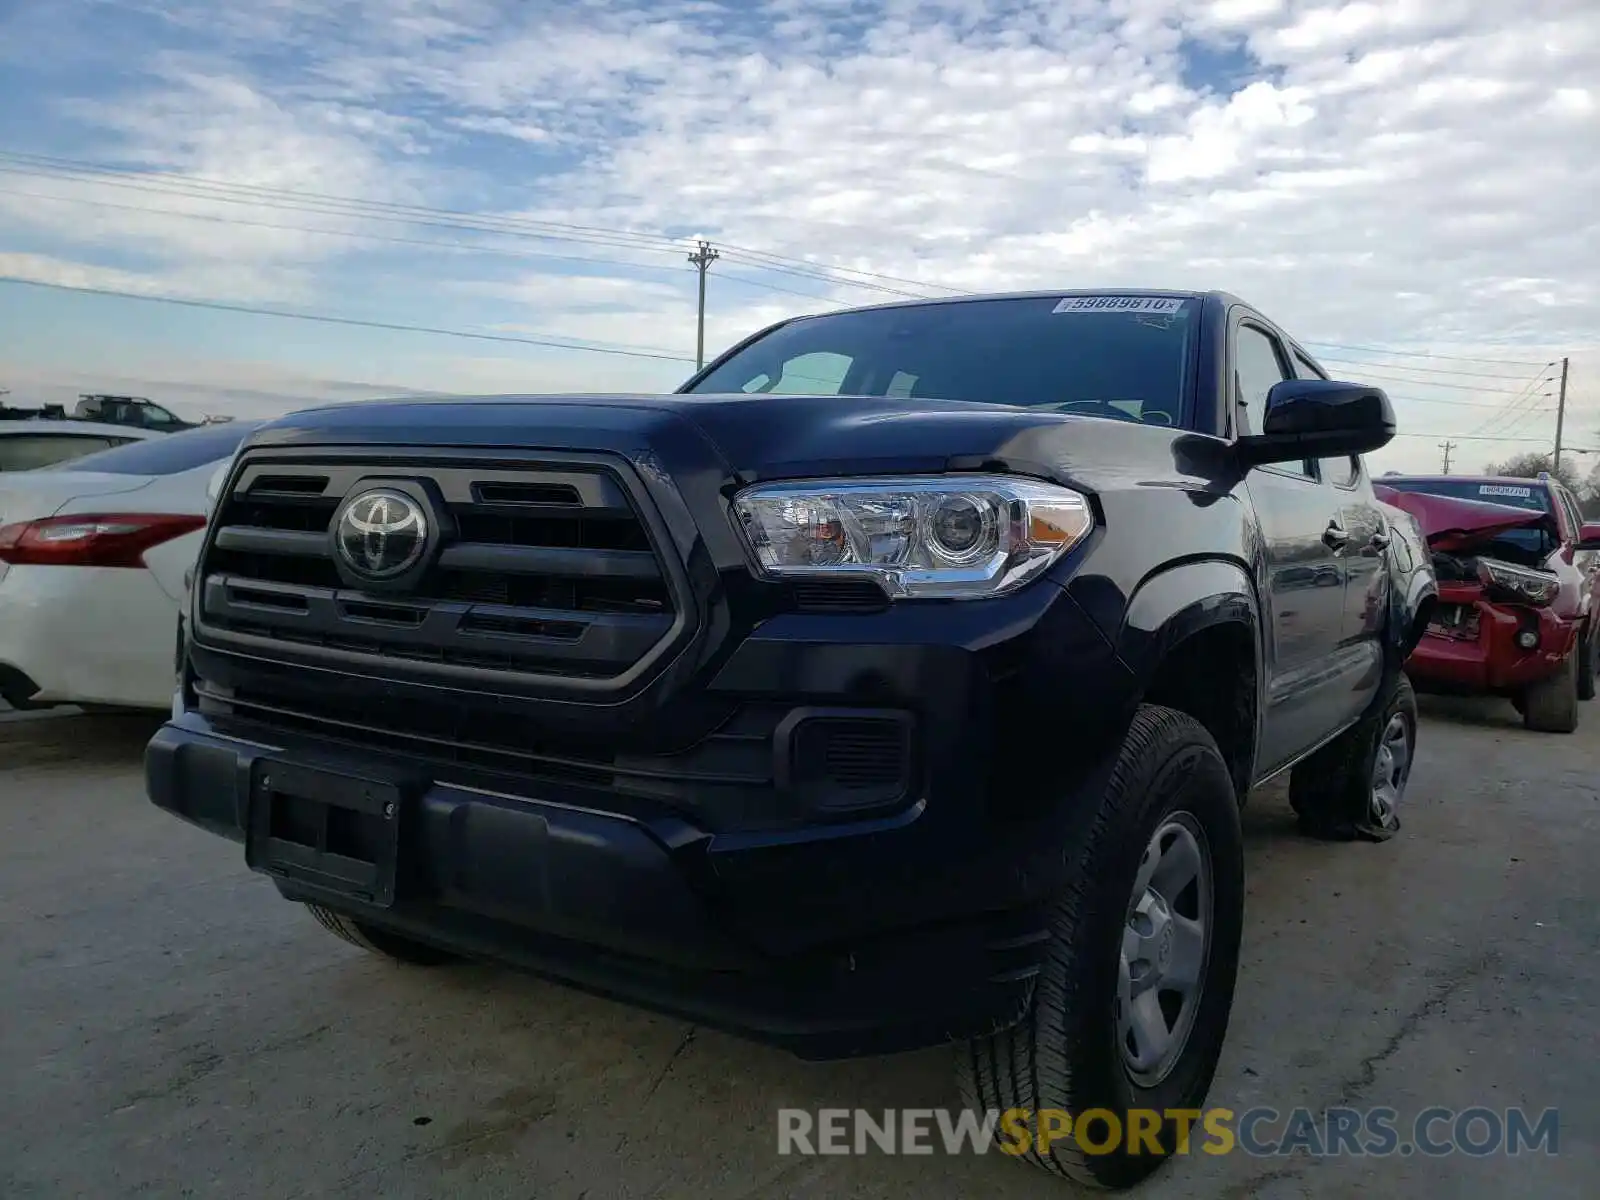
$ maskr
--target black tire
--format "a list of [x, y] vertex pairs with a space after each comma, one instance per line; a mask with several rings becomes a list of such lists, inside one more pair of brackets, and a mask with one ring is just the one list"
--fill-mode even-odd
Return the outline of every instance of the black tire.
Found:
[[[1083, 1183], [1118, 1189], [1132, 1186], [1158, 1169], [1176, 1148], [1181, 1122], [1164, 1120], [1167, 1111], [1203, 1108], [1225, 1039], [1236, 981], [1244, 901], [1243, 855], [1237, 792], [1213, 737], [1194, 718], [1170, 708], [1143, 705], [1136, 713], [1099, 805], [1086, 805], [1079, 831], [1065, 848], [1071, 859], [1069, 881], [1054, 906], [1052, 938], [1029, 1013], [1017, 1026], [957, 1048], [957, 1074], [964, 1105], [982, 1111], [1029, 1110], [1078, 1115], [1098, 1108], [1116, 1114], [1125, 1136], [1130, 1109], [1164, 1114], [1155, 1134], [1163, 1153], [1130, 1151], [1124, 1136], [1109, 1153], [1088, 1153], [1073, 1132], [1041, 1151], [1031, 1138], [1024, 1157], [1047, 1170]], [[1119, 1045], [1119, 983], [1124, 935], [1130, 926], [1135, 882], [1156, 834], [1165, 835], [1174, 820], [1192, 823], [1195, 844], [1210, 858], [1210, 948], [1201, 956], [1191, 1024], [1166, 1075], [1146, 1086], [1134, 1079]], [[1089, 1144], [1097, 1148], [1107, 1140], [1108, 1128], [1091, 1122]]]
[[1402, 671], [1388, 685], [1388, 695], [1382, 707], [1292, 769], [1289, 798], [1303, 833], [1328, 841], [1385, 841], [1400, 830], [1399, 816], [1392, 803], [1386, 812], [1379, 811], [1373, 782], [1383, 737], [1397, 718], [1405, 724], [1409, 746], [1400, 784], [1401, 793], [1414, 760], [1418, 725], [1418, 712], [1414, 689]]
[[1578, 726], [1579, 648], [1574, 646], [1555, 673], [1525, 689], [1523, 718], [1525, 728], [1531, 731], [1558, 733], [1572, 733]]
[[419, 966], [440, 966], [459, 961], [459, 957], [445, 950], [395, 934], [313, 903], [307, 903], [306, 907], [323, 927], [340, 938], [360, 948], [405, 964]]
[[1595, 650], [1592, 625], [1587, 621], [1580, 633], [1578, 662], [1577, 667], [1577, 700], [1585, 702], [1593, 700], [1596, 694], [1596, 673]]

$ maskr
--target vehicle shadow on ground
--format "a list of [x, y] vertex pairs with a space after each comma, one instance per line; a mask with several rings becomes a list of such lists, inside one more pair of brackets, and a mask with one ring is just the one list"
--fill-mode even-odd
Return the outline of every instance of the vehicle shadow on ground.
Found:
[[1436, 719], [1458, 725], [1502, 729], [1521, 730], [1523, 726], [1521, 717], [1509, 701], [1497, 697], [1435, 696], [1418, 696], [1419, 713], [1425, 719]]
[[[578, 1154], [595, 1174], [584, 1181], [600, 1190], [615, 1183], [621, 1195], [645, 1177], [677, 1181], [654, 1195], [694, 1195], [690, 1180], [746, 1178], [748, 1187], [715, 1193], [742, 1197], [836, 1195], [890, 1198], [916, 1194], [1063, 1197], [1093, 1194], [1002, 1155], [865, 1156], [844, 1158], [781, 1157], [777, 1154], [779, 1110], [863, 1109], [880, 1115], [884, 1110], [959, 1108], [954, 1047], [850, 1061], [813, 1064], [711, 1029], [644, 1012], [493, 965], [464, 964], [425, 974], [352, 961], [351, 994], [368, 994], [369, 973], [383, 970], [393, 1011], [413, 1014], [426, 1006], [454, 1013], [494, 1014], [491, 1022], [477, 1023], [469, 1062], [449, 1053], [452, 1069], [472, 1071], [480, 1089], [474, 1106], [486, 1115], [465, 1121], [422, 1106], [409, 1118], [426, 1120], [433, 1136], [421, 1138], [420, 1158], [449, 1173], [482, 1158], [508, 1157], [524, 1163], [545, 1161], [548, 1153]], [[1349, 851], [1299, 835], [1287, 803], [1287, 784], [1278, 782], [1253, 795], [1243, 817], [1249, 857], [1268, 860], [1297, 877], [1321, 878], [1321, 862]], [[539, 1096], [538, 1118], [510, 1138], [482, 1138], [481, 1123], [503, 1108], [517, 1108], [529, 1094]], [[1187, 1188], [1199, 1178], [1214, 1180], [1226, 1171], [1218, 1162], [1187, 1165], [1168, 1187]], [[718, 1134], [690, 1150], [682, 1143], [686, 1122]], [[622, 1118], [627, 1130], [616, 1144], [598, 1129]]]
[[159, 713], [128, 713], [86, 714], [71, 710], [44, 710], [26, 713], [6, 713], [6, 719], [0, 722], [0, 770], [66, 764], [93, 766], [122, 767], [142, 759], [144, 748], [165, 717]]

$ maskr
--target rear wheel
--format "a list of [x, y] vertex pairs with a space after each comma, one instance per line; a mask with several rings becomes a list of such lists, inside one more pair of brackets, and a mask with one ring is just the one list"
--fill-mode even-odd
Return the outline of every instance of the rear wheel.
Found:
[[959, 1049], [956, 1068], [965, 1107], [987, 1111], [1025, 1110], [1026, 1147], [1004, 1126], [1005, 1142], [1037, 1165], [1080, 1182], [1115, 1188], [1129, 1187], [1152, 1173], [1176, 1149], [1183, 1120], [1167, 1114], [1203, 1108], [1225, 1037], [1235, 986], [1244, 902], [1243, 859], [1237, 792], [1212, 736], [1190, 716], [1165, 707], [1145, 706], [1136, 713], [1105, 794], [1064, 849], [1073, 857], [1070, 878], [1056, 903], [1051, 942], [1029, 1014], [1017, 1026]]
[[449, 952], [381, 929], [368, 923], [333, 911], [315, 903], [305, 905], [321, 925], [340, 938], [363, 949], [409, 965], [424, 966], [438, 966], [457, 961], [459, 957]]
[[1576, 644], [1554, 674], [1525, 689], [1523, 715], [1525, 728], [1539, 732], [1572, 733], [1578, 724], [1579, 663], [1581, 656]]
[[1400, 830], [1399, 812], [1415, 754], [1418, 719], [1415, 695], [1409, 679], [1402, 672], [1393, 682], [1385, 705], [1293, 769], [1290, 785], [1290, 802], [1305, 833], [1327, 840], [1387, 840]]

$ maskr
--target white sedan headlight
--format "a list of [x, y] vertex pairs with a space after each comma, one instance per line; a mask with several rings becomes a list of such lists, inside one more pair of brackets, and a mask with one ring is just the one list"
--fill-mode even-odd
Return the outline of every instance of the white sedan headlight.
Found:
[[941, 476], [801, 481], [758, 485], [739, 493], [732, 502], [735, 514], [762, 570], [771, 577], [871, 577], [894, 598], [978, 599], [1007, 593], [1034, 579], [1089, 533], [1095, 523], [1086, 497], [1070, 488], [1009, 476], [949, 475]]

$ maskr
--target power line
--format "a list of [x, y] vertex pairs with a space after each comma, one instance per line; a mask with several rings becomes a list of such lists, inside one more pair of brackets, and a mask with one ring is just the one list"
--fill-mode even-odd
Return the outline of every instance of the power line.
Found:
[[[1447, 437], [1457, 440], [1488, 441], [1497, 442], [1546, 443], [1548, 438], [1512, 437], [1503, 437], [1488, 435], [1452, 434]], [[1419, 432], [1396, 432], [1395, 437], [1418, 437], [1429, 438], [1447, 436], [1434, 432]]]
[[[1496, 394], [1519, 396], [1525, 391], [1527, 384], [1517, 389], [1505, 389], [1487, 388], [1470, 385], [1437, 382], [1425, 380], [1396, 377], [1387, 377], [1390, 382], [1406, 385], [1421, 386], [1489, 395]], [[1368, 373], [1362, 373], [1368, 378], [1381, 383], [1385, 380], [1385, 376]], [[1542, 376], [1536, 383], [1548, 382]]]
[[469, 339], [682, 363], [694, 361], [686, 357], [619, 346], [613, 346], [405, 324], [263, 308], [224, 302], [152, 295], [112, 289], [61, 284], [10, 276], [0, 276], [0, 284], [31, 287], [69, 293], [94, 295], [211, 310], [399, 332], [408, 332]]
[[[1501, 436], [1516, 433], [1528, 427], [1541, 416], [1552, 411], [1551, 405], [1535, 409], [1524, 409], [1510, 424], [1506, 425], [1495, 431], [1497, 436]], [[1547, 397], [1550, 393], [1543, 393]]]
[[[1469, 408], [1474, 409], [1503, 410], [1504, 402], [1480, 403], [1463, 400], [1408, 396], [1390, 394], [1390, 400], [1398, 402], [1442, 405], [1454, 408]], [[1546, 407], [1534, 411], [1543, 412], [1552, 410]]]
[[[150, 295], [113, 289], [61, 284], [0, 275], [0, 284], [29, 287], [67, 293], [102, 296], [200, 309], [399, 332], [417, 333], [499, 343], [523, 344], [543, 348], [587, 352], [606, 355], [685, 363], [693, 361], [686, 357], [631, 348], [405, 324], [272, 309], [214, 301]], [[1479, 441], [1545, 442], [1546, 438], [1513, 438], [1488, 435], [1450, 434], [1449, 438]], [[1397, 433], [1396, 437], [1440, 437], [1438, 433], [1416, 431]]]
[[[630, 230], [618, 230], [524, 217], [488, 216], [451, 209], [357, 199], [313, 192], [234, 183], [165, 171], [118, 168], [68, 159], [0, 150], [0, 171], [82, 180], [85, 175], [102, 184], [229, 203], [244, 204], [446, 227], [645, 250], [676, 251], [682, 239]], [[814, 277], [841, 284], [902, 295], [909, 293], [849, 277], [855, 275], [892, 280], [896, 277], [850, 268], [823, 268], [814, 263], [769, 252], [725, 245], [725, 249], [736, 251], [758, 268], [777, 269], [773, 264], [788, 263]], [[30, 172], [2, 165], [7, 160], [33, 168]], [[920, 287], [933, 286], [912, 281], [899, 281]]]
[[731, 260], [775, 272], [800, 278], [821, 280], [838, 284], [843, 284], [877, 291], [909, 299], [934, 299], [926, 294], [907, 291], [885, 285], [844, 279], [825, 273], [824, 269], [803, 269], [796, 267], [759, 262], [753, 259], [745, 252], [737, 251], [730, 247], [727, 251], [727, 257]]
[[1358, 352], [1385, 355], [1393, 357], [1407, 357], [1513, 367], [1542, 368], [1550, 366], [1548, 362], [1541, 362], [1440, 354], [1427, 352], [1408, 351], [1391, 348], [1381, 348], [1301, 339], [1306, 345]]
[[[1458, 377], [1482, 378], [1512, 382], [1526, 378], [1525, 372], [1519, 372], [1515, 374], [1462, 371], [1404, 364], [1349, 359], [1333, 356], [1321, 356], [1321, 361], [1374, 369], [1387, 369], [1412, 373]], [[1553, 362], [1545, 365], [1547, 369], [1554, 366]]]
[[946, 285], [924, 281], [914, 280], [865, 269], [817, 263], [811, 260], [795, 258], [723, 243], [724, 250], [762, 265], [759, 260], [782, 264], [792, 264], [836, 273], [846, 273], [919, 288], [936, 288], [957, 295], [975, 295], [976, 293]]
[[[1539, 399], [1548, 397], [1548, 393], [1537, 393], [1533, 390], [1545, 381], [1542, 374], [1539, 380], [1531, 382], [1524, 390], [1525, 394], [1519, 397], [1514, 397], [1503, 406], [1499, 414], [1488, 419], [1472, 432], [1487, 433], [1502, 421], [1516, 422], [1518, 414], [1526, 414], [1531, 406]], [[1503, 428], [1501, 432], [1509, 431]]]
[[[348, 219], [377, 221], [501, 237], [567, 242], [645, 253], [676, 253], [679, 247], [663, 237], [659, 245], [623, 239], [587, 236], [523, 227], [513, 220], [495, 217], [467, 217], [447, 219], [410, 215], [405, 206], [391, 206], [362, 201], [363, 207], [351, 209], [342, 201], [328, 203], [303, 198], [305, 194], [284, 193], [289, 199], [272, 198], [273, 189], [262, 189], [262, 196], [240, 186], [240, 195], [187, 189], [177, 185], [119, 178], [93, 179], [94, 184], [150, 194]], [[75, 197], [49, 197], [69, 202], [95, 204], [226, 224], [289, 229], [298, 228], [212, 214], [196, 214], [177, 209], [131, 205], [117, 206], [111, 202]], [[817, 270], [801, 270], [748, 260], [758, 270], [776, 271], [832, 284], [901, 296], [913, 295], [884, 285], [827, 274]], [[79, 175], [46, 174], [9, 167], [0, 160], [0, 172], [55, 181], [88, 182]], [[301, 228], [305, 231], [333, 236], [378, 237], [356, 231]], [[794, 294], [794, 290], [738, 276], [749, 285]], [[642, 269], [660, 269], [647, 264], [629, 263]]]
[[0, 150], [0, 159], [21, 163], [36, 169], [70, 177], [91, 176], [128, 185], [138, 183], [159, 185], [212, 199], [248, 197], [253, 200], [263, 196], [366, 212], [426, 217], [447, 217], [459, 221], [494, 222], [604, 240], [610, 243], [628, 242], [676, 251], [676, 240], [662, 235], [629, 230], [610, 229], [522, 217], [487, 216], [462, 210], [365, 199], [303, 190], [239, 183], [156, 169], [116, 167], [77, 160]]
[[[549, 253], [516, 246], [491, 246], [439, 239], [411, 238], [353, 230], [267, 222], [145, 205], [126, 204], [85, 197], [69, 197], [0, 187], [0, 194], [219, 224], [419, 247], [446, 249], [479, 254], [507, 255], [544, 261], [623, 267], [633, 270], [679, 275], [682, 268], [621, 258], [603, 258]], [[812, 292], [805, 292], [742, 275], [724, 274], [719, 278], [748, 286], [838, 305], [845, 302]]]

